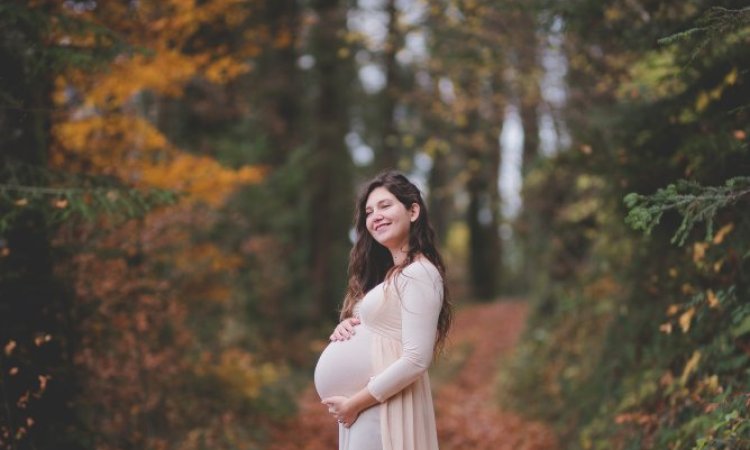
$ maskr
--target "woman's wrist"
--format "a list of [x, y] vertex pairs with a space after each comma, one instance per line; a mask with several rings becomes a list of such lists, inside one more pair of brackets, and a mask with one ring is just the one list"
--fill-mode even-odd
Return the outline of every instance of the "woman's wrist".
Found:
[[346, 400], [345, 405], [346, 409], [354, 413], [358, 414], [370, 407], [374, 405], [379, 403], [377, 399], [375, 399], [366, 387], [354, 395]]
[[343, 409], [349, 414], [353, 414], [358, 415], [360, 411], [357, 409], [357, 405], [355, 401], [354, 402], [354, 397], [350, 397], [344, 402]]

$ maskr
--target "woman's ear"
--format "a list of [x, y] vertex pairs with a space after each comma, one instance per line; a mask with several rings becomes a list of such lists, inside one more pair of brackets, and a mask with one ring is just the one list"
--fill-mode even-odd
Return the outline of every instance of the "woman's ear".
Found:
[[410, 222], [414, 222], [418, 219], [420, 212], [420, 208], [419, 204], [415, 202], [411, 205], [410, 212]]

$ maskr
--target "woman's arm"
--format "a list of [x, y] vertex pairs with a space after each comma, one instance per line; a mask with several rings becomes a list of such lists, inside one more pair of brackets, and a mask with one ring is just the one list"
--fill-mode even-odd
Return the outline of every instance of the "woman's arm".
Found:
[[432, 360], [437, 334], [437, 325], [443, 299], [442, 283], [435, 268], [418, 262], [406, 267], [396, 280], [400, 293], [402, 324], [402, 355], [382, 372], [371, 379], [367, 386], [370, 393], [378, 401], [383, 402], [412, 383], [427, 370]]

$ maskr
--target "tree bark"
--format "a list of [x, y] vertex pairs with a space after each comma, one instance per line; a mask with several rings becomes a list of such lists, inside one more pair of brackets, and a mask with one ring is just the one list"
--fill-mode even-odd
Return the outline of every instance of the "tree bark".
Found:
[[268, 3], [267, 19], [273, 38], [279, 41], [286, 33], [290, 40], [289, 44], [270, 50], [262, 69], [265, 95], [262, 101], [264, 130], [269, 135], [269, 144], [272, 149], [272, 164], [279, 165], [285, 163], [291, 151], [300, 145], [302, 89], [300, 85], [300, 75], [297, 66], [298, 53], [295, 45], [300, 27], [300, 10], [297, 0], [276, 0]]
[[384, 53], [384, 66], [386, 82], [382, 95], [382, 103], [383, 107], [382, 114], [383, 125], [382, 146], [379, 166], [385, 169], [397, 169], [400, 144], [399, 131], [395, 119], [395, 114], [399, 89], [396, 54], [400, 46], [401, 39], [398, 29], [398, 12], [396, 7], [395, 0], [388, 0], [386, 6], [389, 21]]
[[467, 114], [468, 123], [466, 128], [468, 180], [466, 186], [469, 197], [469, 202], [466, 219], [469, 231], [469, 265], [471, 286], [474, 297], [480, 300], [490, 300], [496, 295], [500, 270], [500, 242], [498, 234], [499, 206], [500, 201], [497, 184], [500, 159], [500, 150], [497, 140], [500, 133], [495, 133], [497, 126], [492, 124], [500, 120], [495, 111], [496, 107], [492, 103], [492, 92], [485, 92], [481, 85], [490, 82], [470, 75], [465, 88], [473, 107]]
[[[19, 449], [64, 447], [78, 448], [67, 431], [72, 427], [75, 415], [71, 411], [75, 382], [70, 354], [72, 333], [68, 325], [72, 295], [54, 274], [55, 259], [51, 244], [52, 228], [38, 209], [27, 207], [0, 236], [0, 247], [3, 251], [0, 261], [0, 345], [4, 346], [12, 341], [18, 344], [14, 351], [0, 354], [0, 414], [0, 429], [9, 430], [12, 441], [15, 430], [26, 426], [26, 419], [33, 411], [35, 423], [28, 436], [10, 442], [0, 435], [0, 441]], [[39, 173], [45, 173], [49, 150], [54, 72], [37, 68], [52, 66], [45, 46], [49, 39], [41, 22], [48, 17], [19, 4], [9, 8], [19, 8], [30, 20], [15, 22], [12, 27], [0, 26], [0, 96], [5, 107], [0, 110], [0, 183], [12, 182], [28, 186], [43, 187], [49, 183]], [[55, 385], [38, 398], [31, 398], [28, 410], [19, 399], [37, 390], [41, 376], [51, 375]], [[42, 347], [34, 344], [35, 336], [49, 334], [54, 339]], [[8, 376], [11, 367], [16, 367], [17, 374]]]
[[315, 139], [310, 160], [308, 182], [310, 203], [309, 207], [311, 283], [313, 302], [312, 319], [334, 318], [343, 296], [346, 277], [346, 259], [351, 244], [347, 240], [352, 208], [352, 163], [343, 139], [348, 131], [347, 113], [348, 107], [347, 99], [348, 87], [351, 79], [350, 56], [341, 50], [344, 46], [341, 35], [345, 29], [345, 9], [338, 0], [320, 0], [313, 4], [320, 20], [314, 31], [313, 42], [318, 89], [315, 105], [314, 131]]

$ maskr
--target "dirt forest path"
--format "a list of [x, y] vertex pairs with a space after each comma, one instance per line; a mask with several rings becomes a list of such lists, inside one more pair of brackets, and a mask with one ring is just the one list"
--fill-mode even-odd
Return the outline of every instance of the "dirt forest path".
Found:
[[[524, 302], [503, 301], [493, 303], [472, 305], [461, 309], [457, 312], [445, 360], [437, 364], [433, 385], [438, 431], [441, 450], [552, 450], [557, 448], [553, 433], [542, 424], [527, 421], [512, 412], [501, 409], [497, 404], [493, 390], [499, 361], [513, 349], [523, 329], [527, 313], [527, 306]], [[332, 450], [337, 448], [337, 425], [328, 417], [311, 385], [304, 393], [297, 416], [272, 433], [272, 445], [268, 450]]]

